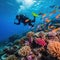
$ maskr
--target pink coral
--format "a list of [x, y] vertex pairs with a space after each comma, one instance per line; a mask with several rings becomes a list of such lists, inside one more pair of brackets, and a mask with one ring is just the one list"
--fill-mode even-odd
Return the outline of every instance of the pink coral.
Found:
[[47, 47], [49, 53], [53, 56], [58, 58], [59, 60], [60, 56], [60, 42], [56, 41], [50, 41]]

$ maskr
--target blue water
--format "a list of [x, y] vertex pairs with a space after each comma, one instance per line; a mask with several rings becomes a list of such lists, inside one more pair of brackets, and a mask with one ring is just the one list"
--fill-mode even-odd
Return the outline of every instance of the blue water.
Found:
[[[50, 11], [54, 10], [54, 8], [49, 8], [50, 5], [56, 5], [60, 6], [60, 0], [0, 0], [0, 41], [4, 40], [10, 36], [14, 34], [21, 34], [29, 30], [29, 26], [27, 25], [28, 26], [24, 26], [21, 22], [21, 24], [17, 26], [18, 25], [14, 25], [14, 20], [16, 15], [19, 14], [23, 14], [30, 18], [31, 19], [33, 19], [32, 12], [34, 12], [38, 14], [40, 12], [42, 12], [48, 15]], [[39, 23], [40, 22], [42, 22], [41, 18], [40, 20], [41, 17], [42, 16], [36, 18], [36, 20], [35, 25]], [[51, 18], [55, 17], [58, 13], [59, 15], [59, 12], [57, 12], [57, 13], [51, 16]], [[24, 3], [24, 1], [25, 1], [25, 2]], [[28, 2], [27, 3], [27, 1], [28, 1]]]

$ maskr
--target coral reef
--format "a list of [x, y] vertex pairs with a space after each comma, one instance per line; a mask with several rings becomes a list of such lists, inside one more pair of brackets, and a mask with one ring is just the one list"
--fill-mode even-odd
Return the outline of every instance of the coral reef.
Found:
[[20, 38], [19, 40], [15, 40], [13, 44], [15, 45], [19, 45], [20, 41]]
[[21, 46], [24, 46], [25, 40], [22, 38], [21, 38], [19, 43], [20, 43]]
[[34, 36], [34, 32], [30, 31], [32, 32], [28, 32], [27, 35], [28, 38]]
[[38, 38], [36, 38], [36, 42], [37, 44], [42, 46], [46, 46], [46, 41], [45, 43], [44, 39]]
[[11, 38], [11, 42], [6, 45], [5, 46], [3, 50], [1, 51], [0, 56], [1, 54], [1, 59], [4, 60], [4, 59], [7, 60], [60, 60], [60, 40], [59, 42], [60, 38], [60, 33], [55, 32], [57, 33], [51, 32], [45, 33], [41, 31], [42, 32], [39, 32], [35, 33], [31, 31], [32, 32], [29, 32], [26, 34], [27, 35], [15, 40], [15, 38], [13, 37]]
[[44, 32], [41, 31], [38, 35], [40, 38], [45, 38], [45, 36]]
[[20, 38], [18, 34], [15, 34], [11, 36], [10, 35], [9, 40], [10, 42], [14, 42], [15, 40]]

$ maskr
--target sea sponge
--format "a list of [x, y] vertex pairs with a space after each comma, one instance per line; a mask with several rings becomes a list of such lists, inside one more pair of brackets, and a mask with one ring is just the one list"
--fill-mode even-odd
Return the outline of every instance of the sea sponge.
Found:
[[27, 37], [31, 37], [34, 36], [34, 32], [30, 31], [32, 32], [28, 32], [27, 35]]
[[23, 46], [24, 46], [25, 41], [22, 37], [20, 40], [20, 45]]
[[31, 50], [32, 49], [28, 46], [25, 46], [21, 48], [18, 52], [18, 54], [22, 56], [26, 56], [30, 54]]
[[49, 54], [50, 54], [54, 57], [57, 57], [59, 60], [60, 56], [60, 42], [56, 41], [50, 41], [47, 47]]
[[10, 55], [9, 58], [8, 56], [6, 60], [18, 60], [16, 56], [14, 55]]

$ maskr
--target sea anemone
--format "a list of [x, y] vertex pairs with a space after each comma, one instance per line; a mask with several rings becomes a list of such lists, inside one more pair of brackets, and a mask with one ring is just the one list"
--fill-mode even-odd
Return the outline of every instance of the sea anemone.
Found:
[[34, 32], [30, 31], [32, 32], [28, 32], [27, 35], [28, 38], [34, 36]]
[[52, 55], [53, 57], [57, 57], [59, 60], [60, 56], [60, 42], [56, 41], [50, 41], [47, 47], [48, 51], [48, 53]]
[[10, 55], [9, 58], [8, 56], [6, 60], [18, 60], [16, 56], [14, 55]]
[[30, 54], [31, 50], [32, 49], [28, 46], [25, 46], [21, 48], [18, 52], [18, 54], [22, 56], [26, 56]]

